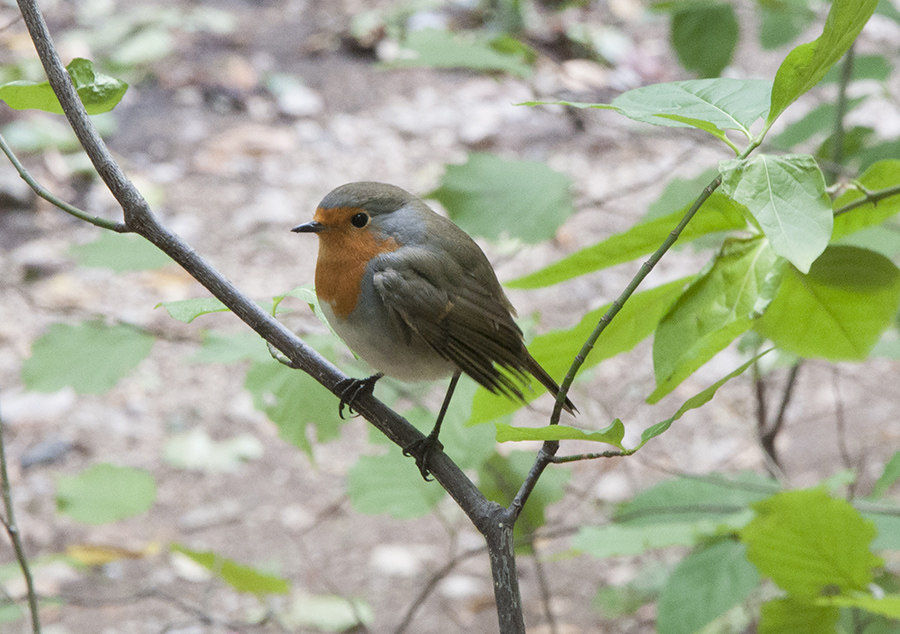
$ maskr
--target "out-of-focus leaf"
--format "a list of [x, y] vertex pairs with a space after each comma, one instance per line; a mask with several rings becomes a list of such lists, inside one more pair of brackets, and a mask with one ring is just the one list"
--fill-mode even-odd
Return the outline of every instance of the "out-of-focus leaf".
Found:
[[785, 492], [754, 504], [757, 517], [741, 530], [741, 538], [748, 548], [748, 559], [766, 576], [791, 595], [811, 599], [824, 594], [845, 594], [855, 591], [865, 591], [873, 579], [873, 568], [884, 564], [882, 560], [871, 553], [870, 545], [877, 532], [874, 524], [866, 520], [846, 501], [831, 497], [820, 488]]
[[887, 491], [892, 486], [900, 479], [900, 451], [896, 451], [885, 465], [880, 476], [873, 487], [870, 497], [876, 499], [882, 497]]
[[306, 432], [310, 425], [315, 429], [317, 441], [322, 442], [336, 438], [342, 421], [338, 415], [338, 401], [332, 394], [306, 373], [291, 369], [273, 360], [266, 362], [257, 362], [252, 365], [245, 378], [245, 388], [251, 393], [255, 407], [263, 412], [278, 426], [281, 437], [305, 451], [308, 455], [312, 455], [312, 446]]
[[205, 298], [196, 298], [185, 300], [179, 300], [159, 303], [155, 308], [164, 307], [171, 317], [188, 324], [198, 317], [204, 315], [217, 312], [228, 312], [229, 309], [219, 300], [213, 297], [207, 297]]
[[188, 360], [193, 363], [212, 364], [230, 364], [246, 360], [259, 361], [266, 361], [272, 359], [264, 340], [254, 332], [245, 330], [232, 334], [224, 334], [214, 331], [205, 331], [201, 334], [203, 338], [201, 348], [193, 355]]
[[149, 242], [138, 236], [119, 234], [105, 230], [97, 240], [86, 244], [72, 246], [70, 250], [82, 266], [101, 268], [107, 268], [117, 272], [155, 269], [173, 263], [169, 257]]
[[731, 60], [738, 40], [739, 26], [732, 7], [729, 3], [717, 5], [693, 7], [675, 12], [671, 21], [670, 37], [680, 63], [688, 70], [694, 71], [704, 77], [717, 77]]
[[421, 67], [438, 68], [461, 68], [485, 72], [506, 72], [518, 77], [527, 77], [533, 71], [519, 50], [511, 54], [492, 46], [492, 40], [474, 33], [462, 34], [455, 34], [435, 29], [423, 29], [410, 32], [402, 45], [401, 57], [384, 65], [389, 68]]
[[243, 462], [261, 457], [263, 450], [262, 443], [253, 435], [246, 433], [221, 441], [213, 440], [201, 427], [195, 427], [189, 431], [175, 435], [168, 439], [164, 447], [163, 456], [168, 463], [177, 468], [194, 471], [217, 472], [235, 471]]
[[[496, 454], [479, 469], [478, 476], [479, 487], [486, 497], [505, 506], [509, 505], [532, 467], [534, 460], [533, 452], [514, 451], [505, 456]], [[514, 534], [517, 539], [517, 551], [530, 552], [529, 546], [520, 539], [531, 534], [545, 524], [545, 510], [548, 505], [561, 499], [564, 494], [564, 487], [570, 476], [568, 469], [549, 469], [544, 472], [523, 509], [514, 529]]]
[[171, 548], [173, 552], [180, 553], [209, 570], [238, 591], [257, 595], [276, 594], [287, 594], [290, 590], [290, 585], [288, 581], [274, 575], [260, 572], [253, 568], [238, 563], [232, 559], [224, 557], [212, 551], [197, 551], [178, 544], [173, 544]]
[[99, 394], [111, 389], [122, 378], [137, 366], [151, 351], [155, 338], [131, 326], [122, 324], [107, 326], [99, 322], [85, 322], [77, 325], [52, 324], [47, 333], [32, 343], [32, 355], [22, 366], [22, 380], [28, 389], [43, 392], [54, 392], [68, 385], [81, 394]]
[[541, 162], [522, 160], [508, 160], [492, 154], [472, 153], [464, 165], [449, 165], [439, 188], [426, 197], [437, 200], [446, 208], [451, 218], [470, 234], [496, 239], [504, 235], [515, 237], [529, 243], [538, 243], [552, 238], [561, 224], [573, 213], [570, 179]]
[[743, 602], [759, 584], [760, 580], [755, 568], [747, 559], [744, 545], [735, 541], [725, 540], [691, 554], [680, 562], [668, 579], [661, 592], [657, 607], [657, 631], [661, 634], [693, 634], [709, 624], [735, 606]]
[[359, 599], [349, 599], [343, 596], [327, 595], [302, 595], [292, 601], [288, 609], [280, 618], [295, 631], [307, 628], [311, 628], [326, 632], [343, 632], [354, 631], [358, 625], [370, 625], [374, 617], [372, 609], [368, 603]]
[[117, 466], [103, 463], [88, 468], [76, 476], [64, 476], [59, 478], [57, 485], [57, 507], [59, 511], [68, 515], [80, 522], [91, 524], [99, 524], [113, 522], [146, 512], [152, 505], [156, 497], [156, 484], [151, 474], [144, 470]]

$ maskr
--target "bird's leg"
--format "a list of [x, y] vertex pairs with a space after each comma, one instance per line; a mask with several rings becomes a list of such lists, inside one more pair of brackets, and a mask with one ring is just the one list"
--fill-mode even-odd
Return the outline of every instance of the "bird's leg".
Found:
[[403, 455], [408, 456], [414, 456], [423, 479], [429, 481], [428, 459], [430, 454], [435, 448], [442, 450], [443, 446], [438, 439], [441, 425], [461, 374], [461, 371], [457, 370], [452, 377], [433, 429], [425, 438], [415, 441], [404, 448]]
[[340, 381], [336, 387], [340, 399], [339, 410], [339, 414], [342, 419], [344, 418], [344, 408], [348, 407], [350, 412], [353, 413], [353, 404], [356, 399], [373, 393], [376, 382], [385, 375], [380, 372], [363, 379], [350, 378]]

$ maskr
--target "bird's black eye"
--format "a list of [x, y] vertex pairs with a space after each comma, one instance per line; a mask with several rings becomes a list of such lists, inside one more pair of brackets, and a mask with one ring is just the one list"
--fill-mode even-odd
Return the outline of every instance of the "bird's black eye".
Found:
[[365, 227], [368, 223], [370, 219], [369, 215], [365, 213], [357, 213], [351, 217], [351, 222], [354, 227], [361, 228]]

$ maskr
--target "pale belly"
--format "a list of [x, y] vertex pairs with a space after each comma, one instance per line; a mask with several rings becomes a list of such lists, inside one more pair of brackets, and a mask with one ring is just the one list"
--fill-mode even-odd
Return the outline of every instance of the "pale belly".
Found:
[[352, 351], [379, 372], [409, 382], [432, 380], [448, 377], [456, 370], [456, 366], [435, 352], [424, 340], [414, 334], [408, 346], [402, 333], [392, 331], [387, 319], [382, 318], [378, 315], [359, 315], [356, 310], [345, 320], [337, 318], [328, 302], [322, 302], [321, 307], [330, 325]]

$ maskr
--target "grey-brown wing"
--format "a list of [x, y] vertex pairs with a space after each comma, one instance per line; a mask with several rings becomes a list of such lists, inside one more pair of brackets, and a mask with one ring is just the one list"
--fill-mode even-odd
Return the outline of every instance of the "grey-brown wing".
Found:
[[521, 385], [526, 382], [530, 358], [524, 345], [521, 332], [512, 317], [506, 299], [495, 280], [479, 281], [475, 274], [449, 258], [439, 259], [427, 250], [408, 247], [383, 257], [375, 266], [373, 280], [376, 290], [390, 313], [406, 329], [410, 336], [419, 336], [440, 355], [449, 360], [487, 389], [523, 400]]

